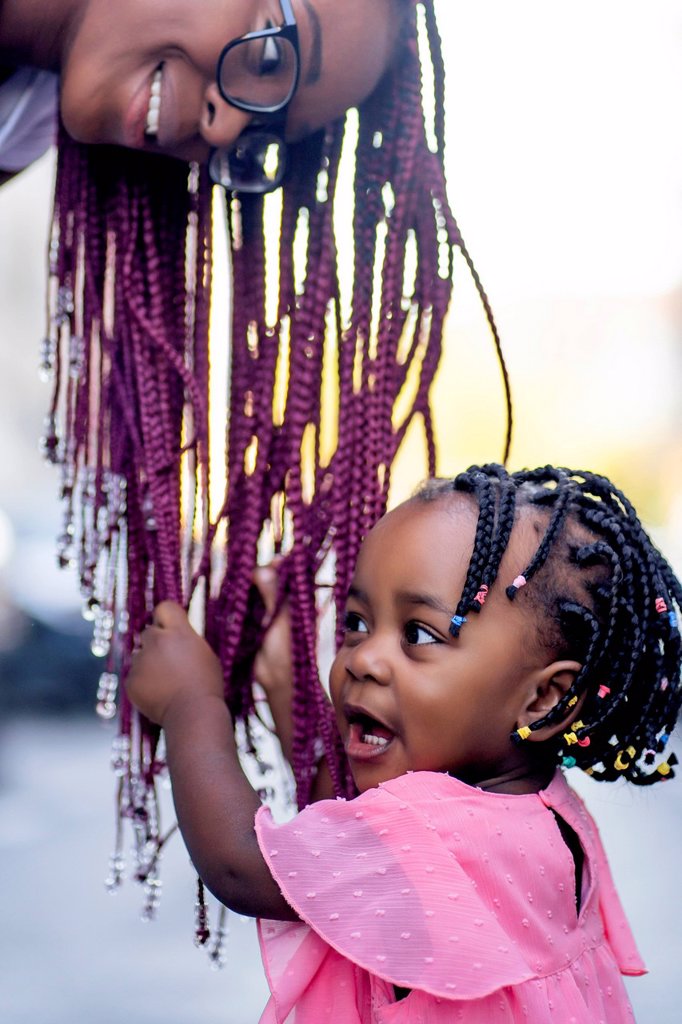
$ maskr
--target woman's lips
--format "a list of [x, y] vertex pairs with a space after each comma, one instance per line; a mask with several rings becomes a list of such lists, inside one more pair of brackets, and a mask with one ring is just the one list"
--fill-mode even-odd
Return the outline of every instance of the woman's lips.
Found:
[[125, 115], [123, 126], [123, 139], [122, 144], [130, 148], [139, 149], [145, 148], [145, 132], [151, 95], [152, 81], [150, 77], [146, 76], [134, 93]]
[[201, 95], [197, 94], [184, 82], [178, 79], [177, 66], [174, 62], [164, 61], [156, 70], [150, 85], [146, 124], [152, 129], [145, 136], [147, 148], [152, 147], [155, 152], [172, 156], [185, 160], [207, 160], [210, 148], [199, 134], [199, 115], [201, 104]]

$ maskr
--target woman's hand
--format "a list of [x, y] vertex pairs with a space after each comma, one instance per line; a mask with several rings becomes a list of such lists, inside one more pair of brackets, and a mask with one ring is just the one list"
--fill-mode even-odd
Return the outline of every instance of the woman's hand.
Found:
[[291, 626], [288, 599], [284, 600], [277, 615], [273, 618], [277, 605], [279, 582], [279, 569], [282, 562], [282, 558], [275, 558], [266, 566], [257, 567], [254, 572], [253, 581], [262, 598], [266, 614], [267, 628], [260, 648], [254, 662], [254, 676], [268, 696], [283, 692], [290, 695], [292, 684]]
[[272, 618], [276, 610], [279, 584], [278, 571], [282, 559], [274, 559], [269, 565], [257, 568], [254, 573], [253, 581], [260, 593], [269, 622], [259, 651], [254, 662], [254, 677], [265, 692], [272, 716], [276, 734], [286, 760], [291, 764], [293, 753], [293, 721], [292, 704], [293, 674], [291, 644], [291, 624], [288, 600], [284, 601], [276, 617]]
[[[293, 764], [294, 725], [293, 720], [293, 672], [291, 638], [291, 617], [288, 599], [285, 599], [275, 617], [279, 585], [278, 573], [282, 558], [275, 558], [269, 565], [257, 568], [254, 573], [253, 580], [261, 595], [269, 621], [263, 641], [254, 663], [254, 676], [265, 692], [272, 716], [276, 735], [280, 743], [284, 757], [289, 764]], [[334, 797], [335, 793], [326, 758], [322, 758], [317, 767], [317, 772], [311, 795], [312, 801]]]
[[224, 699], [224, 682], [220, 662], [205, 640], [198, 635], [192, 627], [183, 608], [174, 602], [166, 601], [159, 604], [154, 611], [153, 623], [146, 628], [141, 638], [141, 648], [134, 656], [126, 687], [129, 698], [144, 716], [162, 727], [170, 705], [186, 699], [194, 700], [201, 696], [215, 696]]

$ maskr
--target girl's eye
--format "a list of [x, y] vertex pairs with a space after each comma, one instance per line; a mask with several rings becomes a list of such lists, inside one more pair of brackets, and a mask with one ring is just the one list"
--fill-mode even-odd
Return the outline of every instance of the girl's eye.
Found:
[[415, 622], [410, 622], [405, 626], [404, 633], [405, 639], [408, 645], [415, 646], [429, 644], [433, 644], [441, 642], [431, 631]]
[[344, 619], [344, 632], [349, 633], [357, 632], [358, 633], [367, 633], [368, 629], [366, 624], [359, 614], [354, 612], [346, 612]]

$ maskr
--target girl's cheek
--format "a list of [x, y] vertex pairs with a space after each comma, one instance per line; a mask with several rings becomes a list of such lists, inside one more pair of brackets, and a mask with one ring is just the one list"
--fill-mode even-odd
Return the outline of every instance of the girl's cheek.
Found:
[[340, 697], [340, 692], [341, 680], [343, 669], [342, 655], [340, 653], [336, 655], [330, 670], [329, 684], [330, 694], [333, 706], [337, 708]]

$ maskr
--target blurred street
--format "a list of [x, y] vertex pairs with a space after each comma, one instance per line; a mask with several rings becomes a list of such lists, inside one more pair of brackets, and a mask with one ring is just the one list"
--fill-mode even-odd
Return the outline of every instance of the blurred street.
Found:
[[0, 1020], [5, 1024], [175, 1024], [256, 1024], [268, 996], [260, 964], [255, 925], [231, 915], [227, 966], [221, 971], [212, 971], [206, 954], [193, 946], [195, 878], [179, 837], [170, 840], [162, 869], [164, 888], [157, 920], [149, 925], [141, 922], [142, 889], [128, 880], [115, 896], [108, 894], [103, 883], [114, 836], [114, 778], [109, 769], [111, 729], [100, 724], [93, 719], [24, 719], [4, 724], [0, 732], [0, 880], [2, 923], [0, 927]]

